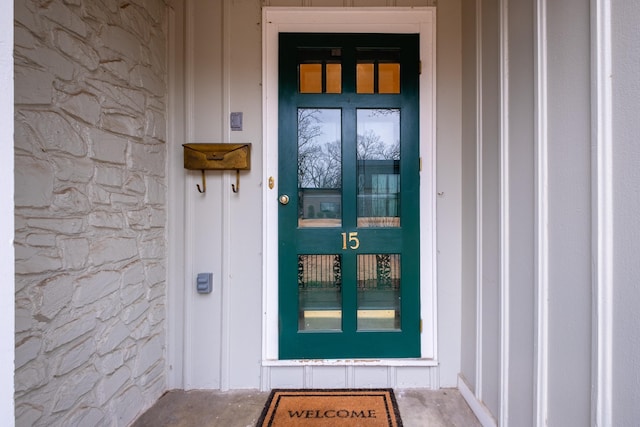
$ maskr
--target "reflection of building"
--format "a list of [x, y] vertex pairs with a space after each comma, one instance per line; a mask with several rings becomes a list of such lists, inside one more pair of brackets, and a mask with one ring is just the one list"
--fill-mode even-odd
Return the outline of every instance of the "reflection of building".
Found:
[[400, 212], [399, 199], [400, 185], [399, 164], [399, 160], [358, 160], [358, 217], [398, 217]]
[[299, 190], [299, 217], [305, 219], [328, 218], [339, 218], [341, 214], [341, 189], [319, 188], [303, 188]]
[[[358, 218], [375, 217], [398, 217], [400, 213], [400, 202], [399, 198], [400, 188], [399, 160], [358, 160], [358, 197], [357, 214]], [[341, 204], [341, 188], [300, 188], [299, 193], [299, 217], [305, 219], [340, 218], [342, 213]]]

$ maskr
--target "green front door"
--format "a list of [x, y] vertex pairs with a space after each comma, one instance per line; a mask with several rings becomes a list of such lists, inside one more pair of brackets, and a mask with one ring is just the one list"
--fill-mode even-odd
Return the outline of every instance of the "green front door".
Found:
[[282, 33], [279, 44], [279, 353], [281, 359], [393, 358], [420, 357], [419, 214], [419, 82], [418, 36], [405, 34], [304, 34]]

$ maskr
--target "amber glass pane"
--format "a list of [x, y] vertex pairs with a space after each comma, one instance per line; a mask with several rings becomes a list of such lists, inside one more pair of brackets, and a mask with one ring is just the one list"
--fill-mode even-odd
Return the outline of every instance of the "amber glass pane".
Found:
[[362, 254], [357, 256], [357, 330], [400, 330], [400, 254]]
[[337, 63], [327, 63], [326, 66], [326, 93], [342, 93], [341, 78], [341, 64]]
[[384, 94], [396, 94], [400, 93], [400, 63], [380, 63], [378, 66], [378, 79], [379, 93]]
[[358, 63], [357, 66], [357, 81], [356, 85], [357, 93], [364, 94], [369, 94], [374, 93], [374, 63]]
[[300, 84], [300, 93], [322, 93], [322, 64], [300, 64], [299, 72], [300, 74], [299, 78]]
[[338, 331], [342, 329], [342, 300], [341, 285], [342, 269], [341, 258], [340, 254], [321, 255], [310, 254], [306, 255], [298, 255], [298, 300], [299, 304], [298, 317], [298, 331], [323, 330]]

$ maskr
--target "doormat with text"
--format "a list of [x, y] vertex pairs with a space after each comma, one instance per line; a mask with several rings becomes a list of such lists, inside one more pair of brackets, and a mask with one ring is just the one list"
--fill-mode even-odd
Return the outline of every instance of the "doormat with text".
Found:
[[402, 423], [394, 394], [392, 389], [329, 389], [325, 390], [311, 389], [275, 389], [271, 392], [256, 426], [261, 427], [303, 427], [307, 426], [320, 427], [353, 427], [357, 426], [402, 427]]

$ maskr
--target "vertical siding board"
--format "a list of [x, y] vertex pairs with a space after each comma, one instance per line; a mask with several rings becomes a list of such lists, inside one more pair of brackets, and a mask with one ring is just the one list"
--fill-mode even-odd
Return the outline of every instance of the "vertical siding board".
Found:
[[640, 361], [640, 341], [638, 332], [640, 328], [640, 293], [637, 288], [640, 275], [640, 264], [637, 259], [640, 252], [640, 230], [638, 216], [640, 209], [640, 172], [640, 151], [638, 141], [640, 133], [640, 121], [638, 117], [640, 93], [638, 78], [640, 74], [640, 35], [636, 26], [640, 19], [640, 2], [611, 2], [612, 52], [612, 129], [613, 157], [612, 161], [613, 183], [613, 254], [613, 302], [612, 373], [613, 394], [612, 399], [612, 426], [636, 425], [640, 417], [640, 406], [637, 401], [640, 394], [640, 379], [637, 372]]
[[[243, 131], [233, 131], [229, 133], [229, 142], [251, 142], [252, 165], [250, 171], [240, 173], [240, 193], [233, 194], [227, 182], [230, 228], [228, 246], [231, 255], [229, 276], [230, 308], [229, 372], [231, 389], [258, 387], [260, 372], [259, 359], [262, 347], [261, 309], [262, 299], [262, 259], [261, 222], [255, 219], [263, 212], [261, 203], [263, 174], [261, 161], [263, 152], [262, 131], [262, 107], [260, 101], [262, 92], [261, 21], [261, 9], [257, 1], [229, 2], [231, 22], [229, 48], [230, 65], [229, 112], [244, 112]], [[230, 173], [226, 173], [233, 183], [236, 178]], [[229, 113], [224, 117], [228, 124]], [[247, 268], [248, 264], [256, 268]]]
[[477, 128], [476, 45], [476, 9], [473, 2], [462, 2], [462, 29], [463, 33], [462, 56], [462, 97], [462, 183], [463, 187], [462, 202], [463, 219], [462, 224], [462, 246], [463, 250], [462, 265], [462, 302], [461, 323], [462, 327], [461, 352], [461, 373], [472, 391], [476, 392], [476, 374], [477, 344], [476, 340], [477, 324], [477, 226], [476, 222], [477, 208], [476, 168], [477, 160]]
[[508, 399], [509, 426], [532, 426], [534, 419], [533, 400], [534, 346], [534, 324], [535, 290], [534, 281], [535, 243], [534, 239], [535, 201], [534, 102], [533, 10], [530, 0], [509, 0], [508, 30], [509, 84], [508, 116], [509, 124], [509, 250], [510, 254], [509, 283], [509, 356]]
[[549, 330], [548, 421], [550, 425], [590, 425], [591, 349], [591, 308], [591, 211], [590, 94], [590, 7], [587, 1], [573, 0], [564, 2], [547, 2], [547, 15], [549, 66], [548, 70], [549, 192]]
[[[223, 172], [206, 171], [207, 191], [200, 195], [194, 187], [201, 180], [199, 171], [185, 171], [188, 177], [185, 214], [187, 224], [186, 235], [187, 256], [185, 260], [186, 269], [185, 342], [185, 388], [221, 388], [222, 297], [226, 283], [222, 275], [223, 232], [222, 227], [223, 208], [222, 197]], [[222, 3], [188, 0], [187, 4], [186, 21], [187, 41], [186, 54], [186, 113], [187, 119], [186, 142], [223, 142], [224, 130], [224, 120], [223, 48]], [[213, 272], [213, 293], [206, 295], [196, 295], [193, 284], [196, 274], [202, 272]]]
[[499, 162], [499, 95], [500, 91], [499, 68], [499, 6], [496, 0], [482, 0], [482, 89], [483, 97], [481, 106], [482, 110], [482, 210], [482, 273], [482, 366], [478, 368], [482, 370], [482, 400], [495, 417], [500, 413], [500, 315], [500, 305], [499, 276], [500, 272], [499, 217], [499, 191], [500, 187]]

